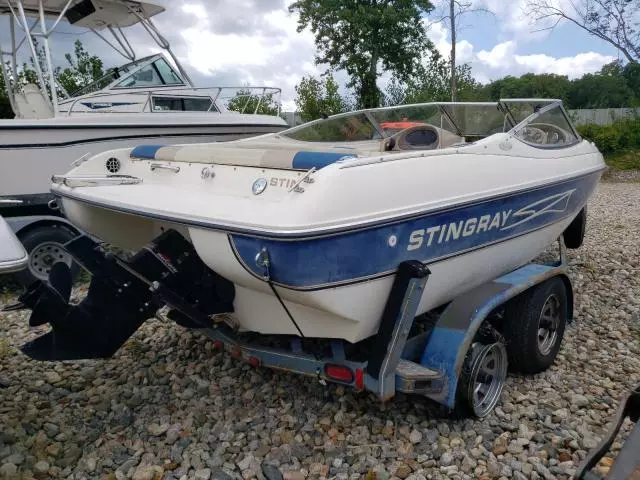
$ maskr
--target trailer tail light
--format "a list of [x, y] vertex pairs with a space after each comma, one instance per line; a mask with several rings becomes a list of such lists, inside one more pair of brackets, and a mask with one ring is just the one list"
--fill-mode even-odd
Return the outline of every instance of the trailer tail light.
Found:
[[341, 382], [349, 383], [353, 382], [354, 376], [353, 372], [348, 367], [341, 365], [329, 364], [325, 364], [325, 374], [329, 379]]
[[258, 367], [260, 364], [260, 360], [258, 357], [252, 356], [248, 358], [247, 363], [252, 366], [254, 367]]
[[355, 386], [358, 391], [364, 390], [364, 374], [363, 369], [359, 368], [356, 371]]

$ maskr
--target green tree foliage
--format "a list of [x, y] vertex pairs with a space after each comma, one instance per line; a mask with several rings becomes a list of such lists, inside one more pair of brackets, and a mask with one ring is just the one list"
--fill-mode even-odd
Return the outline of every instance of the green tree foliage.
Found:
[[98, 56], [88, 54], [80, 40], [76, 40], [74, 44], [74, 50], [73, 55], [66, 52], [65, 57], [69, 65], [65, 69], [56, 68], [56, 77], [61, 86], [71, 95], [75, 92], [99, 79], [104, 75], [103, 62]]
[[227, 104], [227, 108], [232, 111], [250, 114], [255, 113], [269, 115], [278, 115], [279, 106], [272, 93], [267, 93], [263, 94], [253, 92], [247, 88], [238, 91], [233, 98], [231, 98]]
[[[65, 57], [69, 65], [63, 69], [59, 67], [54, 68], [54, 75], [56, 79], [56, 90], [59, 98], [63, 98], [66, 92], [71, 94], [103, 76], [103, 62], [98, 56], [89, 54], [84, 48], [80, 40], [76, 40], [73, 54], [67, 53]], [[29, 83], [40, 86], [35, 67], [36, 60], [43, 71], [46, 89], [46, 93], [50, 96], [49, 76], [46, 72], [46, 63], [44, 49], [34, 38], [36, 53], [36, 59], [30, 57], [28, 63], [24, 63], [18, 69], [17, 75], [11, 79], [13, 88], [19, 91], [22, 85]], [[4, 80], [0, 69], [0, 118], [14, 118], [5, 89]]]
[[587, 74], [572, 83], [568, 101], [569, 108], [605, 108], [628, 107], [637, 104], [639, 99], [636, 99], [632, 90], [627, 83], [626, 79], [620, 73], [606, 72], [606, 65], [601, 72], [594, 74]]
[[629, 63], [624, 67], [623, 74], [629, 87], [633, 92], [637, 102], [640, 100], [640, 63]]
[[5, 83], [6, 79], [5, 79], [1, 68], [0, 71], [0, 118], [13, 118], [14, 116], [7, 93], [6, 94]]
[[300, 82], [295, 88], [296, 94], [295, 104], [303, 122], [305, 122], [343, 112], [348, 109], [348, 102], [340, 96], [338, 85], [331, 74], [325, 74], [319, 79], [315, 78], [311, 76], [303, 77]]
[[317, 52], [315, 60], [317, 64], [327, 64], [333, 68], [346, 71], [350, 78], [349, 86], [355, 89], [359, 107], [370, 108], [380, 105], [381, 94], [376, 82], [381, 69], [389, 72], [402, 81], [408, 81], [420, 68], [420, 60], [425, 50], [433, 49], [421, 20], [421, 15], [432, 10], [433, 6], [429, 0], [298, 0], [290, 5], [289, 11], [299, 13], [298, 32], [309, 27], [315, 36]]
[[554, 74], [537, 74], [529, 73], [519, 77], [507, 76], [501, 79], [495, 81], [483, 87], [486, 97], [491, 100], [498, 100], [501, 98], [558, 98], [567, 101], [571, 84], [567, 76], [563, 76]]
[[640, 128], [638, 128], [640, 119], [636, 118], [619, 120], [609, 125], [601, 125], [593, 124], [581, 125], [577, 127], [580, 134], [583, 138], [593, 141], [604, 155], [615, 153], [622, 153], [633, 150], [640, 151]]
[[[384, 104], [389, 105], [442, 101], [449, 101], [451, 97], [451, 63], [437, 52], [431, 52], [418, 74], [405, 84], [401, 84], [397, 79], [393, 78], [385, 91]], [[471, 76], [471, 67], [467, 64], [463, 64], [456, 67], [457, 100], [462, 101], [484, 100], [480, 84]]]
[[562, 100], [567, 108], [576, 109], [630, 107], [640, 105], [640, 68], [637, 64], [631, 63], [624, 66], [619, 62], [615, 61], [602, 67], [600, 71], [593, 74], [587, 74], [580, 78], [571, 80], [566, 76], [551, 74], [537, 74], [529, 73], [519, 77], [509, 76], [494, 81], [480, 88], [479, 97], [494, 101], [503, 98], [558, 98]]

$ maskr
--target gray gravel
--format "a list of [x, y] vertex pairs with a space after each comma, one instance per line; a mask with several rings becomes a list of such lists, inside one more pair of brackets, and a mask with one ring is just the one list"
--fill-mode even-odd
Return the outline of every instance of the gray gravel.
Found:
[[[211, 344], [204, 336], [158, 320], [149, 321], [112, 360], [49, 364], [32, 362], [19, 353], [18, 346], [37, 335], [27, 328], [25, 312], [0, 315], [0, 477], [19, 478], [181, 479], [218, 480], [240, 479], [301, 480], [308, 477], [353, 480], [468, 478], [569, 478], [588, 449], [597, 445], [625, 390], [640, 381], [640, 185], [603, 183], [590, 205], [587, 241], [582, 249], [570, 253], [576, 294], [577, 320], [568, 330], [557, 362], [548, 372], [532, 377], [510, 376], [500, 406], [484, 421], [451, 419], [441, 407], [423, 399], [400, 395], [384, 406], [368, 394], [357, 394], [337, 386], [323, 387], [312, 379], [250, 367], [212, 351]], [[611, 461], [608, 457], [599, 468], [604, 472]]]

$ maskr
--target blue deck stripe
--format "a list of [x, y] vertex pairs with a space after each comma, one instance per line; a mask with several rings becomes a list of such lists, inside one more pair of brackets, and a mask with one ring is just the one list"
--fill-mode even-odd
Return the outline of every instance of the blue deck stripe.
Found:
[[132, 158], [151, 159], [151, 160], [155, 159], [155, 155], [159, 149], [166, 145], [138, 145], [131, 151], [130, 156]]
[[345, 153], [323, 152], [306, 151], [296, 152], [292, 162], [292, 167], [295, 169], [301, 169], [308, 170], [315, 167], [319, 169], [331, 164], [343, 158], [347, 157], [348, 158], [353, 157], [356, 155]]

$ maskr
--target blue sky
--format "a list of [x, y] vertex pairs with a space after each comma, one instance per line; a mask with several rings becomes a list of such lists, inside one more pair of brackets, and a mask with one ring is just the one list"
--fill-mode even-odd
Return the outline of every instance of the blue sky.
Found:
[[[282, 87], [285, 107], [293, 108], [294, 88], [303, 75], [318, 75], [326, 70], [326, 66], [318, 66], [313, 63], [314, 47], [312, 34], [307, 31], [296, 33], [297, 19], [288, 13], [287, 6], [292, 0], [196, 0], [180, 2], [161, 0], [168, 10], [153, 19], [172, 44], [175, 52], [198, 86], [254, 84]], [[536, 33], [522, 10], [526, 0], [472, 0], [475, 6], [492, 9], [495, 15], [469, 14], [463, 18], [458, 36], [458, 61], [471, 63], [473, 75], [483, 83], [508, 75], [520, 75], [528, 72], [565, 74], [572, 78], [598, 70], [604, 64], [619, 57], [614, 48], [570, 24], [560, 24], [554, 31]], [[91, 53], [98, 53], [109, 67], [126, 61], [89, 32], [80, 37]], [[140, 57], [159, 50], [138, 26], [130, 29], [130, 37]], [[430, 26], [428, 34], [442, 53], [448, 56], [450, 38], [445, 26], [435, 23]], [[60, 34], [53, 37], [57, 62], [64, 62], [63, 53], [71, 50], [72, 35]], [[7, 50], [8, 31], [7, 23], [0, 23], [0, 46]], [[64, 24], [63, 31], [83, 33]], [[343, 84], [346, 76], [338, 71], [337, 78]], [[383, 76], [379, 82], [383, 85], [387, 76]], [[570, 0], [553, 0], [566, 3]]]

